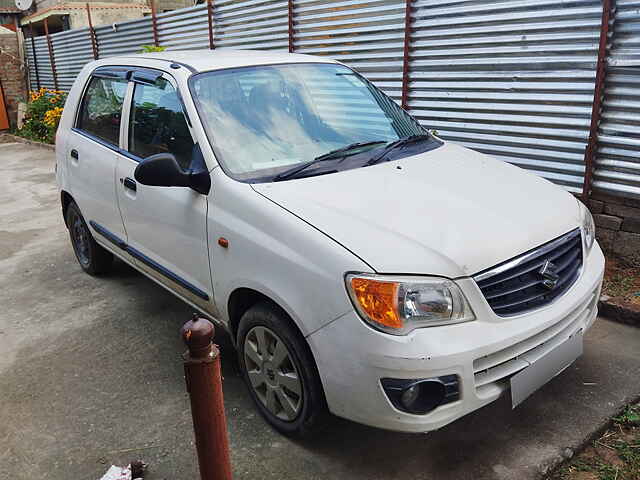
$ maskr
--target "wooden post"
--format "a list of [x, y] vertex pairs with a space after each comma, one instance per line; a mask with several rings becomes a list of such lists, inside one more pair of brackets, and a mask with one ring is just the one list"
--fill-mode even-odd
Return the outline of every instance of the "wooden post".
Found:
[[290, 53], [293, 53], [295, 48], [294, 39], [294, 5], [293, 0], [288, 0], [288, 49]]
[[54, 54], [53, 47], [49, 33], [48, 24], [48, 18], [44, 18], [44, 23], [45, 33], [48, 46], [51, 68], [53, 77], [54, 85], [54, 90], [59, 90], [56, 68], [55, 63], [55, 58]]
[[152, 28], [154, 44], [157, 48], [159, 45], [159, 39], [157, 27], [157, 15], [156, 11], [155, 0], [150, 0], [151, 9], [152, 17]]
[[586, 203], [590, 197], [594, 163], [594, 159], [596, 155], [598, 146], [598, 131], [602, 110], [602, 101], [604, 94], [606, 74], [607, 52], [607, 44], [611, 14], [611, 0], [603, 0], [602, 5], [602, 14], [595, 82], [593, 102], [592, 107], [590, 128], [588, 142], [585, 152], [584, 159], [585, 170], [582, 194], [582, 200]]
[[411, 0], [405, 0], [405, 15], [404, 38], [403, 60], [402, 81], [401, 107], [406, 110], [408, 109], [409, 85], [409, 71], [410, 53], [411, 31]]
[[89, 29], [90, 36], [92, 47], [93, 55], [94, 59], [98, 59], [99, 57], [98, 49], [95, 32], [92, 22], [90, 7], [89, 3], [86, 3], [86, 7]]
[[35, 50], [34, 32], [33, 27], [31, 22], [29, 22], [30, 35], [32, 51], [34, 65], [34, 69], [36, 78], [36, 83], [38, 90], [41, 88], [37, 61], [36, 48]]
[[214, 40], [213, 17], [213, 4], [212, 0], [207, 0], [207, 11], [208, 25], [209, 45], [209, 49], [214, 50]]

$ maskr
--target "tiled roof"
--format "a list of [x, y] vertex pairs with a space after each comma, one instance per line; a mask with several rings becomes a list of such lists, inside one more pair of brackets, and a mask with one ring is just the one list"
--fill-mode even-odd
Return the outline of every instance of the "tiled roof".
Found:
[[20, 11], [16, 6], [14, 0], [0, 0], [0, 13], [19, 13]]
[[[68, 3], [61, 3], [48, 8], [36, 11], [28, 16], [22, 17], [21, 24], [24, 25], [31, 21], [38, 21], [51, 15], [56, 15], [68, 13], [73, 10], [85, 10], [86, 6], [86, 3], [78, 2], [72, 2]], [[148, 5], [144, 3], [121, 3], [99, 2], [91, 2], [90, 7], [92, 11], [97, 10], [109, 10], [136, 9], [146, 11], [150, 10]]]

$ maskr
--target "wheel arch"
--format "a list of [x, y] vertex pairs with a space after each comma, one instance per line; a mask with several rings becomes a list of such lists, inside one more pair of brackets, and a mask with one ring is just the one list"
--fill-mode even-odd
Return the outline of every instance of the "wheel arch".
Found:
[[268, 295], [253, 288], [245, 287], [238, 287], [230, 294], [227, 302], [228, 324], [228, 328], [233, 340], [234, 344], [236, 343], [239, 323], [244, 313], [256, 304], [264, 302], [273, 306], [283, 313], [284, 317], [288, 319], [290, 324], [303, 339], [304, 334], [288, 312], [278, 302]]
[[288, 324], [303, 341], [313, 361], [316, 371], [318, 371], [317, 364], [314, 353], [302, 330], [291, 314], [276, 300], [267, 294], [250, 287], [237, 287], [229, 296], [227, 303], [227, 307], [228, 321], [227, 328], [231, 336], [233, 344], [237, 346], [237, 341], [238, 329], [240, 321], [245, 312], [255, 305], [261, 303], [268, 303], [281, 312], [283, 317], [287, 320]]
[[60, 196], [62, 212], [63, 218], [66, 226], [68, 227], [67, 222], [67, 210], [70, 204], [75, 201], [71, 195], [71, 194], [64, 190], [61, 190]]

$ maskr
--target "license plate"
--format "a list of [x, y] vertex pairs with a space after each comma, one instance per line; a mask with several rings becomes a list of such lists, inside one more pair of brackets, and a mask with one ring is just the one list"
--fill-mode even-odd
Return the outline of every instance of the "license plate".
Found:
[[527, 367], [512, 377], [510, 381], [512, 404], [513, 409], [542, 386], [559, 374], [576, 360], [583, 352], [583, 332], [580, 330], [542, 357], [533, 362]]

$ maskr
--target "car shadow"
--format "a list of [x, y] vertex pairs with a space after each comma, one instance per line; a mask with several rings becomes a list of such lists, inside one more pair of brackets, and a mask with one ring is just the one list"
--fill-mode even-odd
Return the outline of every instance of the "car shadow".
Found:
[[[591, 430], [583, 425], [583, 417], [590, 414], [591, 393], [582, 386], [585, 379], [597, 378], [603, 367], [593, 363], [589, 354], [578, 360], [576, 364], [551, 381], [514, 411], [508, 394], [489, 405], [472, 413], [437, 431], [426, 434], [407, 434], [376, 429], [335, 417], [328, 417], [323, 430], [312, 438], [298, 439], [284, 437], [268, 425], [260, 416], [239, 373], [236, 353], [228, 334], [221, 328], [216, 328], [215, 343], [220, 346], [225, 407], [236, 478], [281, 478], [424, 479], [453, 480], [496, 478], [502, 480], [536, 477], [552, 463], [560, 461], [563, 448], [580, 436], [576, 431]], [[153, 344], [138, 354], [158, 363], [152, 368], [155, 381], [152, 385], [164, 402], [174, 403], [185, 394], [180, 354], [186, 349], [179, 335], [180, 327], [192, 316], [193, 309], [154, 282], [122, 262], [117, 261], [111, 274], [103, 279], [110, 285], [93, 284], [121, 303], [119, 308], [132, 310], [140, 318], [122, 324], [113, 322], [108, 315], [101, 321], [129, 342], [143, 342], [152, 334]], [[160, 454], [149, 458], [163, 468], [173, 468]], [[181, 427], [179, 438], [191, 438], [189, 421]], [[145, 394], [145, 388], [135, 388], [131, 392], [137, 399]], [[171, 461], [192, 462], [189, 455]], [[105, 369], [103, 375], [116, 375]], [[123, 368], [119, 362], [112, 369]]]

